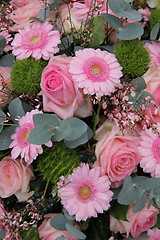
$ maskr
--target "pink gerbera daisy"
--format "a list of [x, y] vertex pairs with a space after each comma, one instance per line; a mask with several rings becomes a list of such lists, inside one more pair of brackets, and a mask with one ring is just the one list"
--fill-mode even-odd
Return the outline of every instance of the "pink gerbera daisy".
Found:
[[95, 168], [90, 170], [88, 164], [81, 164], [81, 166], [75, 169], [71, 176], [70, 174], [67, 179], [68, 183], [61, 188], [60, 188], [58, 192], [61, 198], [62, 203], [70, 215], [75, 215], [77, 221], [85, 220], [90, 217], [97, 217], [97, 213], [103, 213], [103, 210], [107, 210], [110, 206], [109, 202], [112, 200], [113, 192], [109, 190], [110, 186], [110, 183], [107, 176], [100, 176], [100, 172], [99, 168]]
[[[22, 159], [23, 157], [26, 163], [31, 164], [33, 161], [39, 155], [37, 154], [42, 154], [43, 150], [41, 145], [37, 145], [29, 143], [28, 141], [28, 137], [33, 128], [35, 127], [33, 121], [33, 115], [42, 113], [42, 112], [36, 109], [37, 110], [32, 110], [31, 112], [27, 112], [26, 115], [19, 119], [19, 127], [16, 128], [16, 132], [11, 137], [13, 140], [9, 147], [12, 148], [11, 154], [11, 158], [16, 159], [20, 154]], [[52, 146], [52, 142], [50, 140], [47, 144], [47, 146], [51, 147]]]
[[39, 22], [37, 21], [32, 24], [32, 26], [25, 26], [23, 30], [19, 30], [19, 33], [16, 34], [14, 39], [12, 43], [13, 49], [13, 54], [20, 60], [27, 58], [31, 56], [37, 60], [41, 58], [47, 60], [53, 56], [53, 54], [58, 52], [59, 50], [57, 46], [60, 42], [60, 35], [58, 31], [56, 30], [52, 30], [53, 26], [46, 21], [44, 22]]
[[160, 67], [160, 44], [154, 41], [151, 42], [153, 43], [146, 43], [145, 46], [149, 52], [151, 57], [150, 67], [151, 66], [156, 66]]
[[151, 176], [154, 177], [159, 178], [160, 176], [160, 139], [157, 133], [154, 133], [152, 129], [146, 129], [146, 130], [141, 132], [141, 137], [142, 141], [140, 143], [140, 147], [138, 147], [140, 154], [141, 152], [142, 158], [140, 162], [140, 166], [144, 169], [142, 170], [147, 173], [151, 173]]
[[98, 98], [102, 97], [104, 95], [111, 95], [109, 94], [115, 91], [115, 87], [120, 85], [120, 77], [122, 77], [122, 71], [121, 73], [122, 68], [119, 64], [114, 54], [112, 54], [106, 51], [101, 51], [100, 49], [94, 50], [96, 49], [87, 48], [86, 49], [80, 50], [75, 53], [76, 56], [72, 58], [70, 65], [70, 69], [69, 70], [72, 75], [73, 79], [78, 83], [78, 87], [83, 89], [84, 93], [84, 94], [88, 94], [92, 95], [96, 94]]
[[4, 49], [4, 51], [8, 52], [8, 51], [12, 50], [12, 47], [9, 45], [8, 44], [13, 38], [11, 36], [8, 32], [7, 30], [3, 30], [5, 31], [1, 31], [0, 34], [1, 35], [6, 39], [6, 45]]

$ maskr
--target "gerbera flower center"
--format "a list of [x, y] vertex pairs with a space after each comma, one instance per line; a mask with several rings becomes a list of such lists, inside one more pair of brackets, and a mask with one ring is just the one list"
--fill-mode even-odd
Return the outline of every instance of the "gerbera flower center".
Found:
[[104, 59], [97, 57], [92, 58], [94, 57], [91, 58], [87, 60], [89, 61], [84, 65], [84, 71], [90, 81], [91, 80], [93, 82], [102, 82], [106, 81], [107, 78], [109, 74], [109, 70], [108, 66], [105, 61], [102, 60]]
[[90, 186], [86, 184], [85, 184], [81, 186], [80, 186], [78, 190], [78, 196], [83, 200], [88, 200], [90, 197], [91, 199], [91, 197], [93, 193], [91, 186]]
[[30, 123], [27, 124], [25, 124], [20, 127], [17, 134], [17, 140], [18, 144], [22, 147], [26, 146], [31, 143], [28, 143], [28, 138], [31, 131], [34, 127], [34, 124]]
[[160, 139], [158, 138], [154, 140], [152, 146], [153, 155], [157, 162], [158, 163], [160, 163]]
[[31, 41], [32, 42], [36, 42], [37, 41], [39, 37], [37, 36], [36, 36], [32, 38]]

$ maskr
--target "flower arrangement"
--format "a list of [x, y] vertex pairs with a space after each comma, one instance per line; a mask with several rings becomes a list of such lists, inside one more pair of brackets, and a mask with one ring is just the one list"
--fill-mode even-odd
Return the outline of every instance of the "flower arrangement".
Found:
[[56, 0], [12, 0], [1, 2], [0, 7], [0, 160], [0, 239], [21, 240], [37, 239], [48, 240], [130, 240], [139, 239], [160, 240], [160, 94], [160, 4], [158, 0], [86, 0], [82, 1]]

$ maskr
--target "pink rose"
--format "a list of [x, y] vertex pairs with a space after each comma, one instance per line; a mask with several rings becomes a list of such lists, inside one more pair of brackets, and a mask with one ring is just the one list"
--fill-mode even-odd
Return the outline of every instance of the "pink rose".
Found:
[[14, 194], [16, 194], [17, 191], [21, 190], [22, 193], [24, 193], [28, 191], [29, 182], [34, 175], [30, 167], [27, 167], [17, 159], [18, 160], [13, 160], [12, 158], [8, 156], [9, 157], [4, 157], [0, 162], [0, 197], [5, 198], [6, 198]]
[[11, 88], [10, 84], [11, 78], [11, 68], [9, 67], [0, 67], [0, 110], [2, 110], [9, 101], [11, 99], [10, 92], [9, 90], [8, 92], [7, 86], [10, 90]]
[[42, 1], [38, 0], [34, 0], [30, 1], [26, 1], [26, 3], [29, 2], [29, 3], [23, 6], [19, 7], [10, 14], [11, 19], [16, 23], [10, 30], [13, 31], [18, 31], [18, 29], [23, 29], [25, 25], [27, 25], [31, 24], [32, 20], [29, 18], [34, 17], [38, 17], [39, 12], [44, 3]]
[[84, 97], [81, 91], [79, 91], [74, 82], [71, 75], [68, 70], [71, 57], [67, 57], [63, 55], [61, 56], [55, 56], [50, 60], [48, 65], [44, 69], [42, 73], [41, 82], [41, 86], [43, 97], [43, 103], [44, 111], [53, 112], [63, 119], [73, 116], [76, 110], [76, 116], [81, 117], [86, 117], [92, 115], [92, 105], [91, 100], [84, 100]]
[[62, 235], [67, 239], [74, 240], [78, 240], [78, 239], [71, 235], [69, 232], [65, 231], [57, 230], [53, 228], [50, 224], [50, 220], [56, 216], [59, 216], [63, 214], [58, 214], [50, 213], [45, 215], [45, 219], [38, 229], [39, 233], [39, 237], [43, 240], [54, 240]]
[[[147, 86], [146, 91], [147, 91], [152, 95], [155, 100], [155, 104], [160, 105], [160, 72], [160, 68], [156, 66], [153, 66], [148, 69], [148, 70], [143, 76], [143, 77], [146, 82]], [[147, 116], [148, 120], [154, 123], [158, 123], [160, 120], [160, 108], [155, 108], [154, 106], [150, 106], [145, 108], [145, 115]]]
[[114, 232], [127, 233], [127, 237], [129, 236], [129, 232], [135, 238], [136, 238], [143, 232], [154, 226], [154, 223], [155, 225], [157, 219], [157, 215], [159, 212], [159, 210], [155, 207], [152, 204], [151, 206], [148, 210], [147, 205], [147, 203], [146, 203], [144, 208], [140, 211], [136, 213], [134, 213], [132, 212], [132, 208], [134, 204], [130, 205], [127, 212], [126, 217], [126, 219], [129, 221], [124, 221], [116, 219], [112, 216], [110, 216], [110, 230]]
[[97, 159], [95, 163], [96, 167], [98, 164], [101, 168], [101, 173], [102, 175], [107, 174], [110, 180], [115, 183], [123, 180], [129, 175], [135, 171], [137, 166], [140, 161], [140, 155], [137, 148], [140, 140], [140, 138], [132, 135], [131, 136], [127, 133], [123, 135], [122, 134], [118, 127], [114, 126], [112, 128], [110, 131], [105, 131], [111, 128], [111, 122], [107, 121], [97, 130], [96, 135], [96, 140], [98, 140], [96, 147], [95, 152]]

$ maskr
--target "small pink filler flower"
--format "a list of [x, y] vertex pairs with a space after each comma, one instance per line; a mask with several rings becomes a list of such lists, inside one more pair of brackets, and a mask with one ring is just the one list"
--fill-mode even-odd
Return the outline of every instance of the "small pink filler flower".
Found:
[[142, 170], [147, 173], [151, 173], [151, 176], [157, 178], [159, 178], [160, 176], [160, 139], [157, 133], [154, 133], [152, 129], [146, 129], [146, 130], [141, 132], [141, 137], [142, 141], [140, 143], [140, 147], [138, 147], [140, 154], [141, 152], [142, 158], [140, 162], [140, 166], [144, 169]]
[[37, 60], [41, 58], [41, 57], [46, 60], [47, 60], [53, 56], [53, 54], [58, 52], [59, 50], [57, 46], [60, 42], [60, 35], [58, 31], [56, 30], [52, 30], [53, 26], [46, 21], [44, 22], [39, 22], [37, 21], [33, 23], [31, 27], [29, 26], [25, 26], [23, 30], [19, 30], [19, 33], [16, 34], [14, 39], [12, 43], [13, 51], [12, 53], [20, 60], [27, 58], [31, 56]]
[[[16, 132], [11, 137], [13, 140], [9, 147], [12, 148], [11, 154], [11, 158], [16, 159], [20, 154], [22, 159], [23, 157], [26, 163], [31, 164], [33, 161], [39, 155], [37, 154], [42, 154], [43, 150], [41, 145], [37, 145], [29, 143], [28, 141], [28, 137], [33, 128], [34, 128], [33, 117], [34, 114], [41, 114], [42, 112], [36, 109], [37, 110], [32, 110], [31, 112], [27, 112], [26, 115], [19, 119], [19, 127], [16, 128]], [[50, 140], [46, 145], [50, 147], [52, 146], [52, 142]]]
[[109, 190], [110, 186], [110, 183], [107, 176], [100, 176], [100, 172], [99, 168], [89, 169], [89, 165], [82, 163], [81, 166], [74, 170], [72, 174], [68, 176], [67, 180], [67, 184], [58, 190], [58, 192], [61, 198], [62, 203], [70, 215], [75, 215], [77, 221], [85, 220], [90, 217], [97, 217], [97, 213], [103, 213], [103, 210], [108, 210], [110, 206], [109, 202], [112, 200], [113, 192]]
[[101, 51], [100, 49], [94, 50], [96, 49], [87, 48], [86, 49], [80, 50], [75, 53], [76, 56], [72, 58], [70, 65], [70, 69], [69, 70], [72, 75], [73, 79], [78, 83], [78, 87], [83, 89], [84, 94], [88, 94], [92, 95], [96, 94], [98, 98], [102, 97], [104, 95], [111, 95], [109, 94], [115, 91], [115, 87], [120, 85], [120, 77], [122, 77], [122, 71], [121, 73], [122, 68], [119, 64], [114, 54], [112, 54], [106, 51]]

